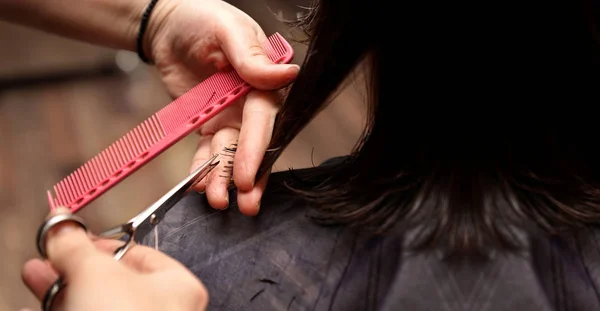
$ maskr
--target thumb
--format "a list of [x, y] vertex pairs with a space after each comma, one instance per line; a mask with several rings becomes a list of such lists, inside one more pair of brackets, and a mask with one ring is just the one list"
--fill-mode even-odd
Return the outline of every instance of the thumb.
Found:
[[[94, 244], [88, 236], [86, 231], [77, 224], [69, 221], [60, 224], [51, 229], [46, 238], [46, 251], [48, 259], [59, 274], [67, 278], [80, 270], [89, 259], [103, 254], [95, 248]], [[70, 210], [63, 208], [58, 208], [53, 211], [54, 216], [56, 214], [70, 213]]]
[[240, 76], [244, 80], [252, 86], [258, 89], [265, 90], [279, 89], [294, 81], [300, 70], [298, 65], [292, 64], [276, 64], [269, 59], [266, 52], [262, 46], [268, 41], [262, 30], [256, 31], [254, 27], [241, 27], [238, 25], [232, 24], [226, 26], [221, 36], [221, 46], [230, 63]]

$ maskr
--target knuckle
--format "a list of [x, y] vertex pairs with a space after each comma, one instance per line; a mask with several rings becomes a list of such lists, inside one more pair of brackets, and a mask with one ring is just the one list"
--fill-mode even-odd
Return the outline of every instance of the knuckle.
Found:
[[219, 136], [220, 134], [220, 139], [226, 141], [225, 143], [227, 144], [227, 141], [233, 140], [235, 140], [239, 135], [239, 129], [241, 124], [237, 122], [230, 122], [232, 123], [222, 126], [218, 131]]
[[209, 294], [207, 289], [200, 279], [199, 279], [193, 274], [189, 270], [185, 269], [186, 270], [179, 270], [175, 273], [170, 275], [170, 280], [176, 282], [180, 288], [184, 289], [181, 293], [185, 295], [189, 301], [193, 301], [195, 305], [207, 305], [209, 298]]
[[[136, 261], [138, 262], [135, 264], [143, 270], [146, 270], [151, 271], [154, 264], [154, 257], [150, 254], [146, 252], [138, 252], [134, 255], [136, 255]], [[136, 247], [143, 247], [148, 249], [152, 249], [145, 246], [136, 245]]]
[[194, 296], [199, 306], [201, 306], [203, 310], [208, 304], [209, 300], [209, 296], [208, 291], [204, 285], [199, 281], [197, 281], [193, 291]]
[[265, 52], [261, 46], [257, 44], [253, 44], [248, 47], [248, 50], [249, 56], [253, 57], [260, 56], [266, 56]]

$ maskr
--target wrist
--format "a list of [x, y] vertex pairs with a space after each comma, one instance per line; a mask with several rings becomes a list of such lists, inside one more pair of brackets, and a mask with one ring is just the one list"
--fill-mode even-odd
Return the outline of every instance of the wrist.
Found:
[[[133, 45], [133, 51], [138, 51], [138, 48], [141, 48], [141, 52], [150, 62], [154, 62], [154, 47], [158, 37], [159, 37], [166, 24], [168, 17], [175, 8], [177, 1], [171, 0], [158, 0], [151, 9], [149, 12], [148, 8], [152, 1], [150, 0], [140, 0], [142, 1], [137, 1], [139, 4], [135, 11], [136, 13], [134, 17], [129, 37]], [[146, 27], [142, 34], [140, 34], [143, 26], [144, 14], [149, 14], [146, 18]], [[141, 38], [141, 42], [137, 41]]]

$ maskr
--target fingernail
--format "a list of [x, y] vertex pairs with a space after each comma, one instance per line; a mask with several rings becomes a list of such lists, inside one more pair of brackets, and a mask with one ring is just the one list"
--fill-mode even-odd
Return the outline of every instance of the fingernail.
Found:
[[293, 74], [294, 76], [298, 74], [300, 70], [300, 67], [298, 65], [292, 64], [294, 65], [290, 65], [287, 70], [291, 73], [289, 74]]
[[287, 72], [288, 78], [287, 76], [286, 83], [288, 84], [294, 82], [297, 77], [299, 73], [299, 66], [295, 65], [292, 65], [287, 68]]

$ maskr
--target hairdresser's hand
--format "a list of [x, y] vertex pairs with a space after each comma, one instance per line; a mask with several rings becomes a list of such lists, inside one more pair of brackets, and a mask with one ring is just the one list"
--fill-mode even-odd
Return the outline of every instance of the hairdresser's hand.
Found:
[[[141, 245], [134, 245], [118, 263], [113, 258], [112, 253], [122, 242], [114, 240], [100, 240], [93, 242], [81, 228], [71, 223], [65, 223], [56, 227], [48, 236], [46, 247], [50, 263], [35, 259], [31, 260], [24, 265], [22, 272], [24, 282], [35, 296], [41, 301], [46, 291], [57, 278], [59, 274], [63, 276], [67, 284], [53, 305], [53, 310], [99, 311], [110, 310], [116, 311], [145, 310], [188, 310], [192, 311], [205, 310], [208, 302], [208, 294], [202, 283], [188, 270], [178, 262], [158, 251]], [[68, 210], [62, 209], [56, 212], [68, 212]]]
[[146, 54], [153, 59], [172, 97], [179, 96], [216, 71], [233, 67], [243, 79], [260, 91], [255, 91], [202, 126], [198, 132], [201, 136], [191, 169], [192, 170], [216, 153], [223, 153], [224, 148], [238, 146], [234, 157], [223, 157], [220, 164], [204, 182], [200, 183], [196, 190], [205, 191], [209, 202], [216, 209], [226, 208], [229, 203], [227, 187], [231, 180], [231, 172], [233, 167], [233, 179], [238, 189], [237, 203], [242, 213], [253, 216], [257, 213], [267, 177], [256, 182], [255, 176], [271, 138], [275, 116], [278, 110], [280, 97], [274, 92], [265, 91], [279, 89], [293, 82], [299, 70], [298, 65], [274, 64], [268, 59], [261, 46], [268, 38], [254, 20], [234, 6], [219, 0], [206, 0], [200, 1], [180, 0], [176, 1], [159, 1], [150, 19], [147, 41]]

